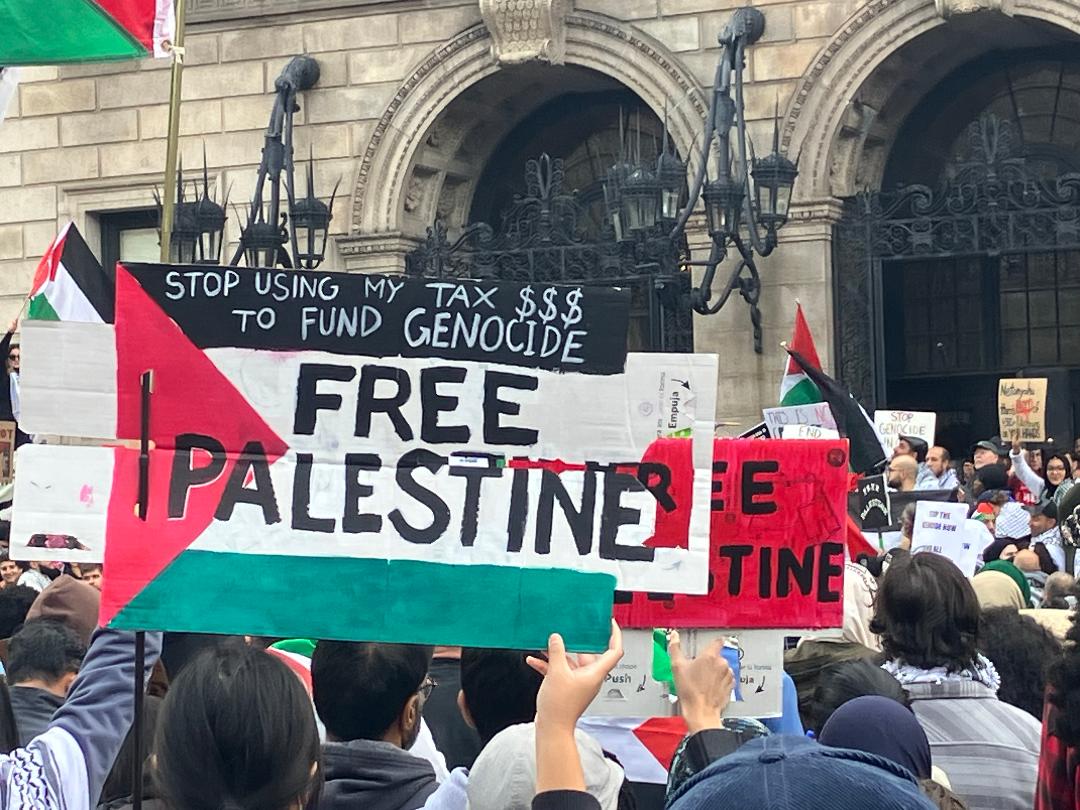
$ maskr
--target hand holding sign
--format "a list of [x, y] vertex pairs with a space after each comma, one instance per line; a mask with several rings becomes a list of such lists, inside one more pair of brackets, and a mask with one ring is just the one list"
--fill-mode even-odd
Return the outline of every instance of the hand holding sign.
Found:
[[623, 654], [621, 630], [616, 622], [611, 621], [612, 632], [607, 651], [599, 655], [578, 655], [575, 659], [568, 656], [562, 636], [556, 632], [549, 637], [547, 662], [531, 655], [526, 658], [527, 663], [544, 678], [537, 697], [537, 724], [543, 723], [555, 727], [573, 729], [578, 719], [596, 696], [607, 674], [617, 665]]
[[699, 656], [690, 659], [683, 654], [678, 631], [673, 631], [668, 647], [681, 712], [686, 720], [690, 735], [703, 730], [721, 727], [721, 715], [731, 700], [735, 683], [735, 676], [730, 666], [721, 654], [725, 643], [723, 638], [714, 639]]

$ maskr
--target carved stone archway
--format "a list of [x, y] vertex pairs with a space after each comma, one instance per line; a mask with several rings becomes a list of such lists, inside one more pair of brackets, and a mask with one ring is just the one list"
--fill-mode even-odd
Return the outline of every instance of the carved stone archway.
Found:
[[[411, 174], [418, 153], [433, 138], [448, 137], [434, 128], [437, 121], [464, 91], [501, 70], [492, 50], [491, 34], [483, 24], [464, 31], [431, 53], [402, 84], [375, 128], [362, 158], [352, 199], [352, 235], [338, 239], [347, 266], [358, 269], [385, 262], [389, 254], [403, 257], [415, 238], [424, 234], [405, 214], [421, 205], [423, 193]], [[708, 96], [692, 74], [661, 43], [629, 26], [602, 15], [576, 11], [566, 16], [564, 64], [597, 72], [630, 89], [660, 117], [668, 110], [668, 129], [680, 154], [692, 156], [707, 110]], [[427, 208], [434, 212], [438, 202], [427, 201]]]
[[[791, 154], [799, 154], [801, 174], [796, 189], [796, 201], [811, 202], [849, 196], [866, 187], [878, 188], [891, 142], [908, 112], [936, 82], [955, 68], [996, 46], [977, 37], [956, 35], [954, 27], [993, 13], [1002, 22], [1024, 17], [1049, 23], [1070, 32], [1080, 33], [1080, 6], [1063, 0], [870, 0], [850, 17], [818, 55], [797, 86], [788, 108], [782, 136], [784, 148]], [[922, 48], [905, 51], [905, 47], [921, 39]]]

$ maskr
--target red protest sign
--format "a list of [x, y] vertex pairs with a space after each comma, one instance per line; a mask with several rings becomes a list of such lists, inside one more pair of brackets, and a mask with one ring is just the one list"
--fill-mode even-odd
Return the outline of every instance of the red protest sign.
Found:
[[[843, 567], [848, 479], [847, 440], [716, 440], [713, 462], [709, 592], [702, 596], [634, 593], [618, 595], [614, 615], [622, 627], [801, 628], [838, 627], [842, 622]], [[663, 520], [680, 526], [688, 520], [691, 483], [682, 479], [689, 474], [690, 442], [676, 440], [656, 442], [645, 460], [660, 464], [674, 472]], [[658, 515], [657, 539], [665, 535]]]

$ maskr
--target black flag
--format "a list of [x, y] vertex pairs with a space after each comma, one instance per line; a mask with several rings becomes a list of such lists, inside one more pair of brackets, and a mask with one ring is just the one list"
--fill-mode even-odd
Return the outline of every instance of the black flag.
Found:
[[887, 461], [886, 455], [873, 424], [866, 412], [848, 390], [805, 359], [795, 350], [785, 347], [790, 356], [801, 366], [804, 372], [817, 386], [833, 413], [838, 432], [849, 440], [851, 465], [854, 472], [865, 475], [880, 473]]

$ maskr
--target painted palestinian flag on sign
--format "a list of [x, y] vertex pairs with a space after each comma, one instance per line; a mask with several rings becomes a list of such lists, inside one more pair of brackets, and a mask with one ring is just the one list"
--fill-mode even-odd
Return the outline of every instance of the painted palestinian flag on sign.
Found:
[[149, 56], [166, 56], [175, 28], [173, 0], [26, 0], [0, 0], [0, 65], [26, 65], [131, 59]]
[[[614, 588], [704, 593], [707, 583], [709, 476], [716, 387], [716, 356], [626, 354], [629, 297], [626, 290], [199, 266], [117, 265], [116, 325], [30, 321], [23, 331], [23, 396], [28, 430], [126, 441], [126, 447], [29, 446], [21, 452], [12, 537], [19, 548], [35, 533], [75, 537], [86, 550], [60, 551], [68, 559], [104, 558], [107, 574], [100, 618], [114, 627], [538, 649], [557, 628], [572, 649], [606, 647]], [[669, 470], [650, 450], [664, 433], [690, 428], [694, 439], [678, 440], [687, 469]], [[687, 501], [672, 524], [657, 519], [673, 492]], [[139, 441], [147, 415], [146, 489], [140, 487]], [[154, 376], [148, 411], [143, 412], [140, 380], [147, 370]], [[145, 522], [134, 514], [141, 497], [147, 509]]]
[[[824, 401], [820, 391], [817, 386], [807, 375], [795, 360], [788, 357], [785, 372], [780, 384], [779, 405], [784, 407], [816, 403]], [[793, 336], [789, 347], [796, 351], [818, 370], [821, 366], [811, 332], [802, 311], [801, 304], [797, 304]]]
[[29, 294], [28, 319], [73, 321], [99, 323], [112, 323], [114, 314], [115, 271], [107, 271], [99, 264], [73, 223], [68, 223], [50, 246], [38, 264]]

